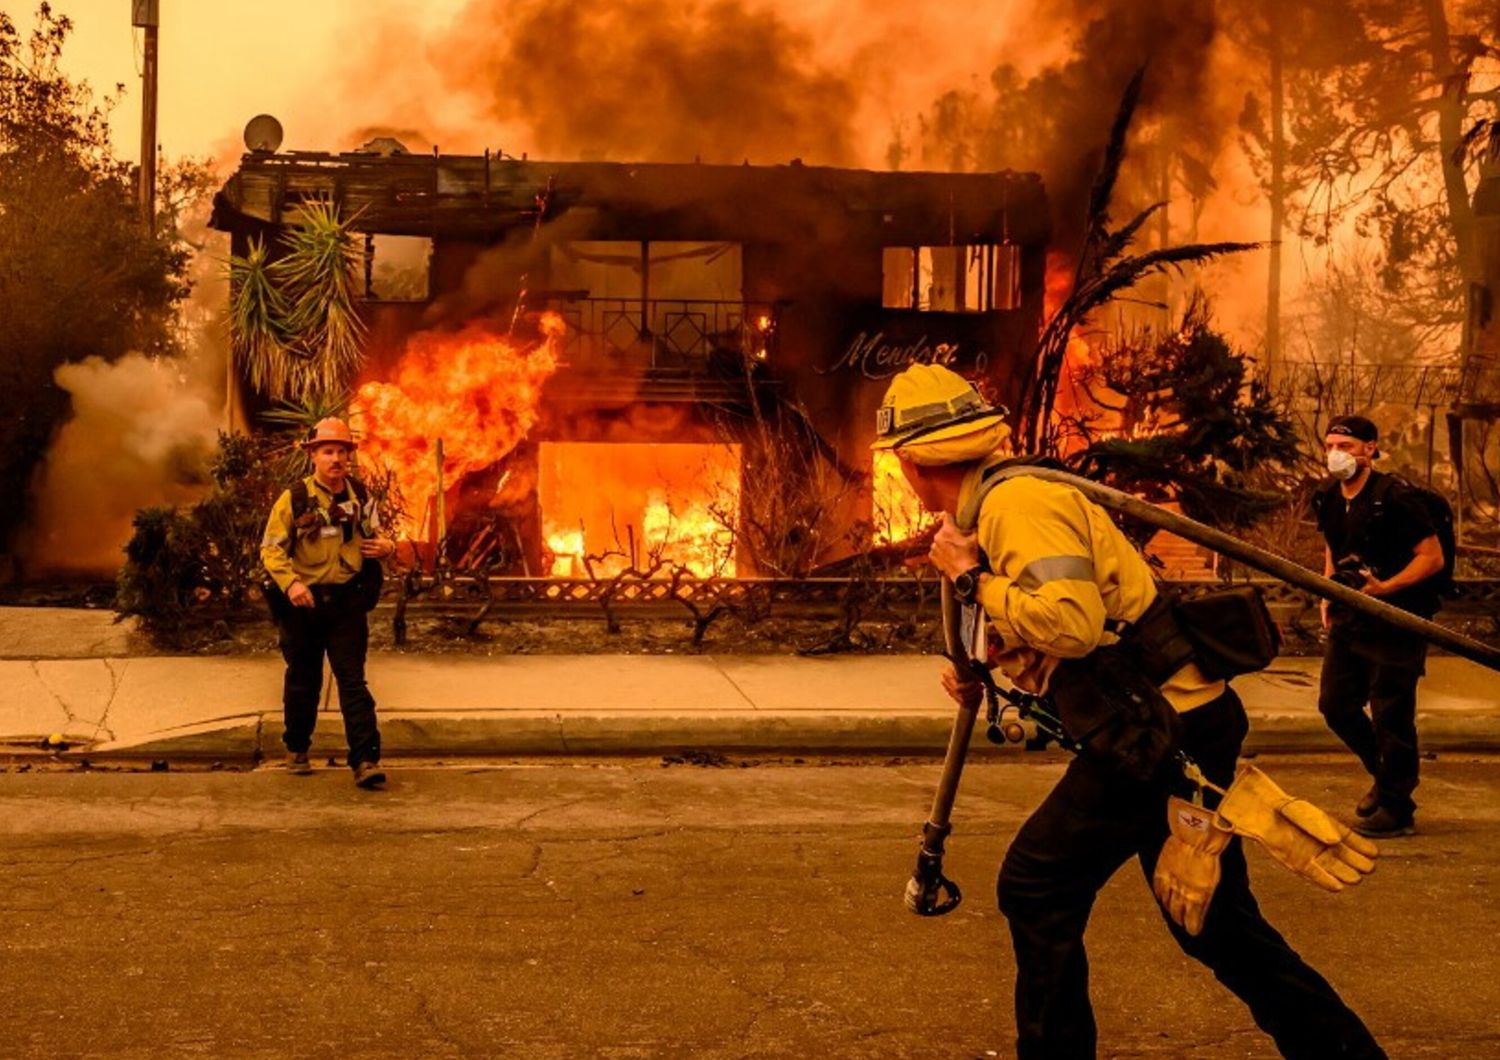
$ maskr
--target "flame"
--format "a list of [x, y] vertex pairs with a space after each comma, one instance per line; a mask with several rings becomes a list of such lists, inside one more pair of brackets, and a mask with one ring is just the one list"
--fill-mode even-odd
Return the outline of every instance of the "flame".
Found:
[[584, 534], [582, 528], [575, 530], [552, 530], [547, 534], [546, 541], [547, 548], [552, 556], [550, 574], [555, 577], [584, 577], [588, 573], [583, 560], [586, 554]]
[[669, 577], [679, 567], [697, 578], [735, 575], [735, 527], [739, 504], [739, 448], [721, 445], [543, 442], [539, 458], [539, 490], [545, 516], [544, 531], [553, 577], [613, 577], [631, 567], [644, 572], [657, 565], [656, 577]]
[[[1089, 342], [1076, 329], [1065, 346], [1058, 388], [1052, 412], [1054, 419], [1099, 411], [1078, 381], [1079, 372], [1095, 361], [1095, 353]], [[1074, 284], [1076, 264], [1072, 256], [1066, 252], [1049, 251], [1046, 260], [1044, 288], [1044, 317], [1049, 320], [1057, 313], [1071, 292]], [[1082, 442], [1078, 439], [1064, 436], [1060, 441], [1060, 455], [1066, 455]]]
[[901, 471], [899, 458], [890, 451], [879, 451], [874, 454], [872, 474], [874, 541], [875, 545], [886, 545], [909, 539], [923, 532], [935, 522], [937, 517], [926, 512]]
[[701, 500], [680, 501], [675, 507], [665, 495], [657, 493], [652, 496], [643, 514], [642, 522], [647, 541], [655, 545], [659, 543], [677, 564], [699, 577], [709, 577], [723, 574], [729, 566], [733, 552], [733, 530]]
[[405, 523], [396, 529], [407, 538], [423, 533], [423, 515], [437, 493], [436, 441], [443, 442], [443, 484], [448, 489], [465, 475], [490, 466], [511, 452], [526, 436], [538, 419], [542, 388], [557, 367], [565, 324], [560, 316], [550, 313], [540, 316], [541, 343], [526, 343], [475, 323], [456, 333], [428, 332], [414, 335], [408, 342], [390, 382], [366, 382], [357, 391], [351, 408], [362, 429], [361, 456], [394, 473], [409, 507]]
[[1045, 268], [1043, 310], [1045, 320], [1052, 320], [1072, 290], [1075, 276], [1076, 264], [1069, 253], [1050, 249], [1046, 255]]

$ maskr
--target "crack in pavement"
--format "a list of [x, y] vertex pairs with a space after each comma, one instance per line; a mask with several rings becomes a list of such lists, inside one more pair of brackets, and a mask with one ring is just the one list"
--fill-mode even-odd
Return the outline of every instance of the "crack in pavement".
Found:
[[29, 665], [37, 680], [62, 710], [68, 724], [74, 723], [77, 719], [70, 707], [52, 687], [42, 673], [39, 664], [39, 660], [29, 660]]
[[542, 814], [554, 811], [561, 811], [591, 800], [594, 796], [590, 795], [569, 799], [559, 803], [552, 803], [538, 808], [524, 815], [512, 823], [510, 827], [516, 829], [521, 828]]
[[[113, 730], [107, 727], [109, 716], [123, 682], [123, 673], [115, 670], [110, 659], [106, 658], [102, 660], [111, 680], [111, 688], [109, 697], [99, 718], [94, 731], [89, 740], [90, 745], [96, 743], [100, 732], [104, 732], [110, 741], [114, 741], [116, 736]], [[129, 665], [127, 660], [122, 660], [122, 668]]]
[[[114, 732], [106, 727], [109, 713], [113, 706], [123, 681], [123, 676], [115, 671], [108, 658], [97, 660], [103, 664], [110, 677], [111, 690], [102, 712], [95, 723], [93, 732], [85, 742], [91, 746], [98, 742], [99, 733], [103, 730], [111, 741], [115, 739]], [[82, 719], [51, 684], [40, 668], [40, 660], [28, 660], [28, 664], [37, 681], [62, 711], [68, 727], [75, 725], [81, 726], [88, 724], [86, 719]]]
[[710, 656], [710, 660], [715, 668], [752, 710], [759, 710], [754, 702], [743, 689], [725, 669], [717, 656]]

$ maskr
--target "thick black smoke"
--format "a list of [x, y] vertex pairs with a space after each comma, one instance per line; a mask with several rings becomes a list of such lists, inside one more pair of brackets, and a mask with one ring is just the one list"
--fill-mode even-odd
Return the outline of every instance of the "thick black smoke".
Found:
[[855, 83], [820, 64], [812, 38], [769, 9], [749, 7], [737, 0], [667, 5], [651, 0], [473, 0], [441, 48], [454, 90], [481, 94], [492, 117], [529, 126], [535, 151], [547, 158], [631, 161], [778, 162], [800, 155], [810, 163], [849, 164], [856, 158], [853, 116], [859, 94]]
[[[916, 143], [897, 150], [905, 162], [940, 169], [1015, 169], [1039, 171], [1044, 178], [1063, 242], [1082, 219], [1083, 208], [1124, 88], [1139, 67], [1148, 68], [1136, 122], [1136, 143], [1148, 138], [1154, 148], [1172, 153], [1176, 172], [1202, 180], [1208, 164], [1233, 130], [1221, 111], [1224, 94], [1215, 83], [1213, 48], [1220, 32], [1214, 6], [1197, 0], [1076, 0], [1050, 16], [1077, 30], [1068, 56], [1026, 77], [1010, 61], [996, 67], [984, 89], [953, 90], [938, 98], [919, 119]], [[1141, 199], [1156, 198], [1160, 188], [1138, 187]], [[1138, 185], [1150, 182], [1137, 166], [1134, 171]]]

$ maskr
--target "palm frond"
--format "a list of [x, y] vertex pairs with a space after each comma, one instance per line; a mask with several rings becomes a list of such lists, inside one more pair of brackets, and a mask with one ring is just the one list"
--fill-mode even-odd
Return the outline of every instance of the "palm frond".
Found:
[[1103, 262], [1110, 262], [1124, 252], [1132, 244], [1137, 233], [1150, 219], [1167, 206], [1167, 202], [1163, 201], [1155, 203], [1143, 210], [1122, 228], [1112, 233], [1104, 233], [1103, 241], [1098, 251], [1098, 261]]
[[1191, 244], [1154, 250], [1115, 262], [1098, 275], [1091, 278], [1074, 291], [1075, 304], [1069, 307], [1070, 314], [1079, 320], [1125, 291], [1134, 287], [1147, 277], [1169, 270], [1179, 271], [1186, 265], [1201, 264], [1226, 255], [1257, 249], [1261, 243], [1222, 242], [1209, 244]]
[[330, 417], [346, 418], [353, 399], [353, 391], [347, 388], [334, 394], [319, 393], [281, 400], [277, 405], [261, 414], [261, 420], [284, 429], [305, 433], [323, 419]]
[[1091, 189], [1087, 217], [1090, 223], [1086, 241], [1093, 244], [1105, 233], [1109, 220], [1109, 207], [1125, 156], [1129, 130], [1141, 93], [1146, 69], [1144, 65], [1137, 69], [1125, 89], [1110, 132], [1102, 162]]
[[1140, 99], [1146, 67], [1139, 68], [1126, 86], [1106, 144], [1100, 168], [1091, 187], [1084, 227], [1085, 237], [1078, 258], [1072, 289], [1045, 325], [1037, 345], [1036, 363], [1023, 399], [1019, 437], [1030, 451], [1045, 451], [1054, 440], [1050, 435], [1052, 413], [1069, 340], [1075, 330], [1094, 312], [1150, 276], [1261, 246], [1257, 243], [1226, 242], [1167, 247], [1123, 258], [1142, 228], [1166, 203], [1156, 203], [1141, 211], [1119, 229], [1111, 230], [1109, 210], [1125, 156], [1130, 125]]
[[236, 366], [253, 387], [266, 393], [280, 393], [285, 389], [288, 372], [285, 321], [287, 313], [287, 303], [273, 280], [264, 242], [252, 238], [245, 256], [231, 255], [227, 267], [231, 296], [231, 347]]

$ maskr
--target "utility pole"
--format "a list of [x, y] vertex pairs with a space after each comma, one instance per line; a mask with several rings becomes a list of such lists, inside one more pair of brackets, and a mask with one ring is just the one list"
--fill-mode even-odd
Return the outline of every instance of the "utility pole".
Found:
[[139, 173], [139, 195], [143, 224], [154, 232], [157, 147], [158, 47], [159, 19], [159, 0], [133, 0], [132, 26], [144, 29], [141, 149]]

